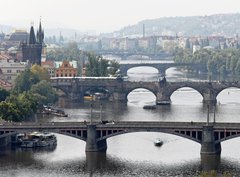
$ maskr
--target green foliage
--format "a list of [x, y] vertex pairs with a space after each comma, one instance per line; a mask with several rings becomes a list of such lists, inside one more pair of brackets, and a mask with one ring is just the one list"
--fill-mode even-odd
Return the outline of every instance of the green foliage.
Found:
[[41, 106], [43, 104], [54, 103], [57, 99], [57, 95], [47, 80], [49, 79], [47, 72], [39, 66], [34, 65], [31, 69], [28, 69], [18, 75], [16, 81], [16, 85], [9, 96], [4, 101], [0, 102], [0, 118], [5, 120], [12, 121], [24, 121], [28, 119], [36, 113], [38, 106]]
[[56, 102], [58, 97], [57, 96], [56, 92], [55, 92], [50, 84], [50, 83], [45, 80], [43, 80], [38, 83], [32, 86], [30, 91], [36, 99], [38, 104], [38, 105], [49, 104], [47, 103], [52, 103]]
[[36, 100], [31, 93], [27, 92], [24, 92], [17, 95], [13, 94], [11, 94], [6, 100], [6, 101], [0, 103], [0, 118], [11, 121], [17, 121], [15, 122], [26, 120], [32, 115], [36, 112], [37, 106], [37, 102]]
[[7, 96], [9, 96], [10, 93], [6, 90], [2, 88], [0, 88], [0, 102], [5, 100]]
[[33, 73], [32, 73], [30, 69], [26, 69], [25, 71], [18, 75], [15, 81], [15, 86], [13, 90], [14, 93], [22, 93], [22, 92], [30, 90], [31, 86], [39, 82], [40, 80], [38, 75]]
[[117, 61], [113, 60], [111, 60], [108, 68], [108, 74], [114, 76], [115, 76], [120, 67], [119, 63]]
[[75, 42], [72, 42], [68, 43], [65, 47], [53, 50], [47, 52], [47, 57], [46, 55], [47, 60], [61, 61], [66, 60], [75, 60], [79, 61], [80, 60], [80, 56], [82, 55], [81, 51], [78, 48], [78, 44]]
[[102, 56], [96, 56], [95, 54], [91, 53], [89, 53], [88, 56], [88, 63], [86, 65], [86, 76], [97, 77], [103, 77], [105, 76], [114, 75], [119, 68], [119, 64], [115, 61], [110, 61], [102, 58]]
[[40, 66], [35, 64], [35, 66], [34, 64], [31, 68], [31, 72], [33, 75], [37, 75], [39, 78], [39, 80], [48, 80], [48, 81], [50, 80], [50, 76], [47, 70], [44, 68]]
[[182, 49], [176, 48], [174, 52], [174, 58], [175, 62], [186, 63], [195, 63], [203, 65], [208, 72], [214, 74], [229, 74], [227, 73], [234, 74], [240, 74], [240, 50], [238, 49], [232, 49], [216, 50], [212, 50], [202, 49], [198, 51], [197, 50], [194, 54], [190, 53], [188, 49]]
[[4, 102], [0, 102], [0, 118], [5, 120], [8, 121], [17, 120], [17, 121], [21, 119], [21, 114], [20, 109], [19, 111], [16, 107], [16, 104], [14, 104], [10, 102], [2, 101]]

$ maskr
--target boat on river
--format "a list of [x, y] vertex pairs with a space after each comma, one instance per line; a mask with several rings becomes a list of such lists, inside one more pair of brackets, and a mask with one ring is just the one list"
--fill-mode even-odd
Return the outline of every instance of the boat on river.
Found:
[[159, 105], [170, 105], [171, 103], [171, 101], [156, 101], [156, 104]]
[[25, 136], [18, 136], [18, 141], [20, 145], [20, 147], [27, 148], [45, 147], [49, 147], [56, 146], [57, 144], [57, 140], [55, 135], [51, 133], [43, 132], [45, 133], [37, 132], [31, 132], [33, 133], [25, 134], [23, 135]]
[[159, 147], [163, 145], [163, 141], [159, 140], [161, 139], [156, 139], [154, 142], [155, 147], [156, 146], [160, 146]]
[[68, 115], [64, 112], [65, 111], [57, 107], [51, 106], [45, 106], [44, 104], [42, 112], [44, 114], [50, 114], [55, 115], [59, 117], [68, 117]]
[[143, 109], [153, 109], [151, 110], [156, 109], [156, 105], [145, 105], [144, 104]]

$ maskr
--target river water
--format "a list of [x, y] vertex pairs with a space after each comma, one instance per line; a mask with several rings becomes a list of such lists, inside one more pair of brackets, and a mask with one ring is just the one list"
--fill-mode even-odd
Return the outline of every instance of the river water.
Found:
[[[200, 156], [200, 144], [177, 136], [161, 133], [140, 132], [121, 135], [110, 138], [107, 141], [108, 148], [106, 154], [102, 153], [85, 153], [85, 142], [74, 138], [62, 135], [56, 134], [58, 142], [57, 147], [52, 149], [33, 150], [29, 149], [7, 149], [0, 152], [0, 176], [29, 177], [53, 177], [98, 176], [112, 177], [149, 176], [173, 177], [198, 176], [203, 170], [215, 169], [219, 175], [227, 172], [233, 176], [240, 176], [240, 138], [229, 140], [222, 143], [222, 150], [221, 157], [209, 158]], [[107, 120], [146, 121], [206, 121], [207, 117], [206, 105], [203, 105], [201, 95], [195, 91], [189, 88], [184, 88], [175, 91], [171, 97], [172, 104], [168, 106], [158, 106], [156, 110], [146, 110], [142, 107], [147, 104], [154, 104], [156, 98], [152, 93], [144, 89], [139, 89], [135, 90], [129, 94], [127, 103], [118, 103], [102, 102], [103, 106], [103, 119]], [[217, 98], [216, 117], [216, 122], [240, 122], [240, 90], [235, 88], [231, 88], [221, 92]], [[50, 121], [78, 121], [89, 120], [90, 116], [89, 112], [90, 103], [71, 103], [66, 100], [60, 100], [58, 104], [64, 108], [69, 117], [62, 118], [50, 116], [37, 117], [39, 122]], [[129, 80], [155, 80], [158, 76], [157, 71], [148, 67], [129, 70]], [[182, 80], [196, 80], [195, 76], [191, 76], [172, 68], [167, 71], [166, 78], [171, 81]], [[93, 120], [100, 120], [100, 115], [99, 102], [93, 102]], [[160, 147], [154, 146], [153, 141], [159, 137], [165, 143]], [[210, 114], [210, 121], [214, 120], [212, 111]]]

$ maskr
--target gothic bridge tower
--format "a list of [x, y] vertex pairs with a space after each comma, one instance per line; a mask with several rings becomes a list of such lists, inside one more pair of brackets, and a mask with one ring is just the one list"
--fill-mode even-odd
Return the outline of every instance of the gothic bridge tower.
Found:
[[23, 61], [28, 61], [31, 65], [36, 64], [41, 65], [42, 53], [43, 53], [44, 45], [44, 32], [41, 25], [41, 21], [40, 19], [39, 28], [37, 31], [37, 35], [35, 37], [35, 33], [34, 31], [33, 24], [30, 29], [30, 33], [28, 41], [22, 42], [21, 45], [23, 56]]

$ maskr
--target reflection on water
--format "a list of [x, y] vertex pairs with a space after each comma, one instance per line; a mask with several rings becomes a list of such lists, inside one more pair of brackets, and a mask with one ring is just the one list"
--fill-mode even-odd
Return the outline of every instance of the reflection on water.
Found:
[[[140, 132], [120, 135], [107, 139], [108, 150], [106, 154], [90, 153], [85, 153], [85, 142], [71, 137], [57, 134], [58, 145], [55, 149], [37, 151], [28, 150], [6, 149], [0, 153], [0, 176], [29, 177], [40, 177], [44, 176], [49, 177], [66, 176], [70, 177], [81, 176], [161, 176], [163, 177], [170, 176], [181, 176], [187, 177], [198, 176], [202, 171], [216, 169], [218, 175], [228, 171], [234, 176], [240, 176], [240, 154], [239, 150], [240, 144], [240, 138], [236, 138], [221, 143], [222, 149], [221, 157], [206, 157], [200, 156], [200, 144], [194, 142], [177, 136], [163, 133]], [[127, 103], [112, 103], [103, 101], [103, 119], [119, 121], [123, 120], [134, 121], [206, 121], [207, 117], [207, 111], [206, 106], [202, 102], [202, 96], [195, 90], [188, 88], [176, 90], [171, 97], [172, 104], [168, 106], [159, 106], [154, 110], [147, 110], [143, 109], [143, 105], [154, 103], [156, 98], [153, 93], [143, 89], [136, 89], [129, 94]], [[217, 98], [218, 103], [216, 107], [216, 122], [240, 122], [240, 111], [239, 107], [240, 103], [240, 89], [232, 88], [227, 90], [222, 91]], [[38, 116], [38, 122], [53, 121], [82, 121], [90, 119], [90, 102], [78, 103], [72, 103], [65, 99], [61, 99], [59, 104], [69, 116], [67, 117], [57, 117], [50, 115]], [[195, 78], [186, 78], [186, 74], [172, 68], [167, 70], [167, 79], [178, 80]], [[93, 119], [100, 122], [100, 102], [93, 102]], [[159, 147], [154, 146], [153, 141], [159, 138], [163, 141], [163, 145]], [[210, 114], [210, 121], [213, 121], [213, 110], [211, 107]], [[159, 73], [153, 73], [157, 76]]]
[[220, 163], [220, 159], [221, 159], [220, 155], [201, 155], [201, 166], [203, 171], [207, 171], [216, 170], [217, 172]]

